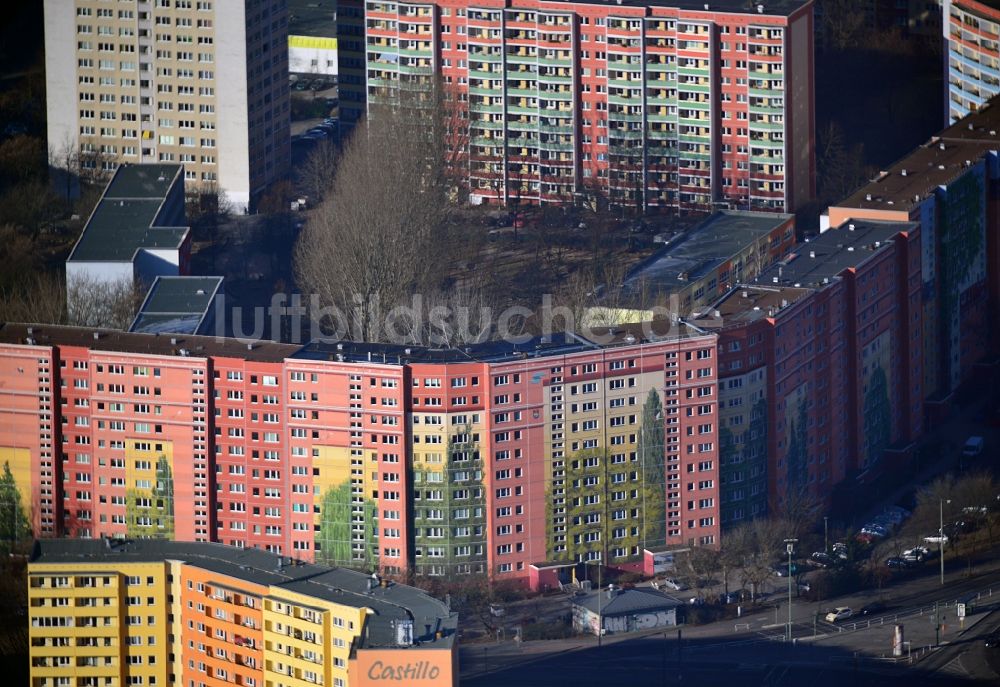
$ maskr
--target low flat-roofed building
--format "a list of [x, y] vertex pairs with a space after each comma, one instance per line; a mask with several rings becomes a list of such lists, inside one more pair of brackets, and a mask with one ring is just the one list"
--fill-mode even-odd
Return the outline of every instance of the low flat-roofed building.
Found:
[[630, 275], [624, 284], [625, 300], [637, 298], [647, 302], [654, 300], [660, 305], [676, 305], [682, 315], [686, 315], [699, 306], [713, 301], [728, 291], [735, 284], [752, 279], [769, 265], [788, 253], [795, 244], [794, 215], [739, 211], [720, 211], [672, 241], [659, 253]]
[[155, 279], [129, 330], [130, 332], [145, 333], [191, 334], [206, 335], [212, 334], [216, 321], [216, 297], [221, 294], [223, 278], [214, 276], [204, 277], [170, 277], [162, 276]]
[[609, 585], [608, 589], [600, 589], [573, 599], [573, 626], [577, 631], [596, 635], [600, 631], [604, 634], [617, 634], [641, 631], [661, 627], [672, 627], [677, 625], [677, 608], [683, 605], [681, 601], [649, 588], [621, 589]]
[[298, 76], [327, 77], [336, 77], [338, 73], [337, 4], [336, 0], [290, 0], [288, 10], [289, 73]]
[[72, 321], [84, 318], [83, 308], [94, 307], [93, 300], [113, 298], [117, 292], [153, 282], [159, 276], [175, 276], [188, 274], [190, 255], [190, 228], [186, 225], [183, 168], [179, 165], [143, 164], [119, 166], [87, 222], [66, 263], [67, 303]]

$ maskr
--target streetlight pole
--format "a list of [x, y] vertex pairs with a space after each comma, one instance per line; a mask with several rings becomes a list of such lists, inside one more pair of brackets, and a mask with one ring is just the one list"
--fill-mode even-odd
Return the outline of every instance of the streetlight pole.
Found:
[[824, 552], [829, 554], [828, 533], [828, 516], [824, 516]]
[[[944, 548], [943, 517], [943, 506], [945, 502], [945, 499], [939, 497], [939, 547], [940, 569], [940, 584], [944, 586], [944, 558], [943, 554]], [[950, 498], [946, 501], [950, 504]]]
[[793, 538], [784, 540], [788, 556], [788, 616], [786, 637], [786, 641], [792, 641], [792, 556], [794, 549], [794, 545], [798, 540]]

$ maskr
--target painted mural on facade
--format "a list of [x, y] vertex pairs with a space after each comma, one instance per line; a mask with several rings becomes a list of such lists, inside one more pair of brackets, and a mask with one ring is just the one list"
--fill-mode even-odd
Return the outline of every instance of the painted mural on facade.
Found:
[[376, 505], [370, 497], [370, 479], [368, 473], [377, 468], [363, 466], [364, 456], [351, 454], [351, 449], [325, 446], [317, 448], [314, 471], [314, 492], [317, 530], [314, 539], [317, 562], [366, 570], [372, 569], [377, 558], [377, 529], [379, 520]]
[[865, 445], [864, 455], [859, 457], [859, 466], [863, 470], [873, 466], [881, 461], [882, 453], [890, 444], [894, 435], [892, 410], [890, 405], [891, 391], [891, 380], [890, 376], [892, 348], [891, 343], [892, 332], [886, 331], [862, 349], [861, 357], [861, 377], [863, 397], [863, 418]]
[[126, 533], [127, 537], [174, 539], [175, 529], [173, 463], [173, 452], [171, 443], [158, 443], [154, 445], [144, 440], [129, 440], [127, 444], [125, 459], [126, 475], [126, 492], [125, 496], [126, 516]]
[[[436, 448], [440, 444], [431, 444], [432, 450], [419, 450], [415, 439], [413, 454], [414, 532], [414, 556], [416, 571], [420, 574], [436, 576], [459, 575], [485, 572], [486, 527], [482, 461], [480, 452], [478, 427], [466, 422], [454, 426], [450, 420], [468, 420], [467, 415], [422, 415], [426, 430], [428, 417], [449, 421], [439, 425], [447, 443], [443, 452]], [[425, 447], [427, 438], [440, 434], [423, 434]]]

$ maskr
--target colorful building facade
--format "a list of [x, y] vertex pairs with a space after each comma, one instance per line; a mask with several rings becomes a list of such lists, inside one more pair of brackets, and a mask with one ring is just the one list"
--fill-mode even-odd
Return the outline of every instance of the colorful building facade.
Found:
[[[47, 540], [39, 540], [28, 566], [31, 680], [32, 687], [107, 685], [198, 685], [235, 684], [247, 687], [325, 685], [339, 687], [378, 684], [386, 668], [412, 676], [407, 684], [449, 685], [458, 683], [455, 632], [458, 618], [445, 605], [415, 589], [344, 569], [328, 569], [296, 562], [263, 551], [208, 544], [147, 540]], [[420, 670], [404, 672], [416, 664]]]
[[799, 508], [805, 503], [824, 503], [834, 486], [849, 478], [864, 481], [886, 468], [886, 452], [909, 446], [923, 431], [919, 226], [913, 223], [853, 221], [799, 246], [796, 252], [749, 283], [739, 286], [713, 306], [719, 311], [720, 443], [720, 488], [723, 525], [734, 525], [772, 508]]
[[601, 561], [627, 567], [655, 545], [718, 545], [715, 337], [681, 325], [662, 324], [664, 331], [633, 327], [600, 333], [600, 341], [562, 337], [519, 344], [489, 344], [467, 351], [316, 343], [303, 347], [269, 343], [249, 344], [196, 336], [174, 337], [7, 324], [0, 331], [0, 448], [29, 503], [34, 530], [41, 536], [152, 538], [213, 542], [265, 550], [303, 560], [389, 572], [445, 576], [485, 573], [527, 580], [531, 563]]
[[996, 192], [999, 175], [997, 132], [1000, 122], [1000, 109], [989, 105], [951, 126], [883, 172], [877, 178], [828, 210], [829, 225], [838, 225], [856, 218], [919, 223], [921, 242], [920, 290], [923, 353], [921, 393], [932, 417], [946, 410], [957, 387], [970, 376], [989, 348], [992, 324], [1000, 311], [1000, 261], [997, 257], [1000, 239], [991, 228], [996, 226]]
[[1000, 11], [994, 3], [974, 0], [946, 0], [943, 4], [943, 34], [946, 50], [946, 79], [945, 83], [946, 123], [951, 124], [982, 108], [995, 95], [1000, 92]]
[[573, 203], [601, 198], [630, 207], [711, 209], [717, 202], [734, 208], [791, 211], [814, 197], [813, 8], [811, 0], [759, 4], [653, 3], [556, 2], [517, 0], [406, 2], [370, 0], [365, 4], [368, 106], [394, 102], [438, 79], [455, 104], [463, 127], [452, 143], [467, 170], [467, 184], [472, 202]]

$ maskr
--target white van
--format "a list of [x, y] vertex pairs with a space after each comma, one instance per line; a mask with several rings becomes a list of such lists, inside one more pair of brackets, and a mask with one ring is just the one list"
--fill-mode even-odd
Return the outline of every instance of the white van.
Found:
[[982, 452], [984, 445], [984, 439], [980, 436], [970, 436], [964, 444], [962, 451], [962, 455], [968, 457], [978, 456]]

